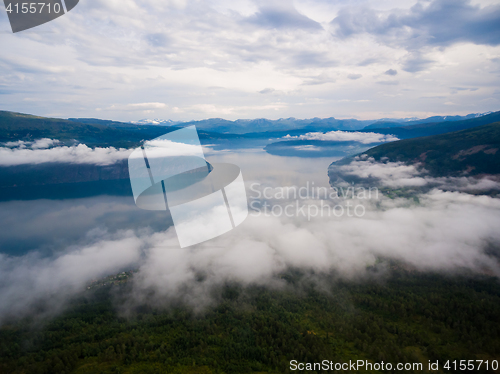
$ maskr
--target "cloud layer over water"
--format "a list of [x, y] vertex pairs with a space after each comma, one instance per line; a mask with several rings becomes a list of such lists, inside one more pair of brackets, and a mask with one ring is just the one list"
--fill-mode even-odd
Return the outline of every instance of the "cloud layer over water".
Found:
[[[344, 279], [361, 279], [368, 274], [367, 267], [375, 265], [379, 259], [395, 259], [418, 270], [455, 273], [465, 271], [500, 276], [500, 265], [498, 259], [498, 244], [500, 240], [500, 199], [489, 196], [477, 196], [459, 191], [449, 192], [434, 189], [428, 192], [418, 194], [418, 202], [412, 198], [389, 198], [380, 194], [369, 199], [355, 195], [347, 198], [309, 197], [301, 198], [299, 202], [308, 206], [362, 204], [365, 212], [360, 216], [336, 215], [304, 217], [299, 215], [256, 214], [255, 209], [243, 224], [227, 234], [210, 241], [180, 250], [174, 228], [154, 231], [146, 228], [108, 232], [106, 229], [92, 230], [78, 242], [51, 256], [43, 258], [35, 252], [19, 257], [0, 256], [0, 298], [3, 302], [0, 311], [0, 321], [5, 321], [8, 316], [21, 316], [43, 300], [49, 300], [54, 306], [53, 312], [59, 310], [72, 295], [84, 290], [91, 279], [129, 268], [138, 268], [139, 272], [132, 281], [133, 290], [125, 304], [129, 306], [144, 302], [166, 306], [176, 299], [199, 309], [216, 301], [206, 296], [217, 287], [229, 281], [245, 285], [258, 284], [270, 287], [280, 287], [284, 285], [279, 275], [290, 267], [299, 269], [307, 273], [334, 273]], [[383, 181], [394, 180], [407, 181], [393, 186], [408, 185], [408, 181], [420, 178], [413, 169], [390, 164], [384, 169], [375, 169], [373, 164], [364, 164], [352, 172], [361, 175], [369, 174]], [[260, 166], [263, 160], [257, 157], [252, 171], [242, 162], [242, 168], [249, 184], [259, 179], [267, 186], [276, 188], [280, 186], [278, 170], [268, 170], [270, 180]], [[300, 187], [306, 185], [298, 170], [311, 163], [292, 162], [288, 157], [282, 167], [290, 173], [282, 180], [291, 180], [285, 185]], [[284, 205], [296, 202], [294, 198], [267, 200], [273, 204]], [[263, 159], [281, 160], [275, 156], [261, 155]], [[52, 224], [57, 225], [58, 214], [52, 214]], [[250, 202], [256, 200], [253, 192], [249, 191]], [[241, 155], [242, 159], [249, 160], [250, 155]], [[152, 299], [145, 299], [145, 295], [155, 295]], [[302, 176], [308, 178], [307, 169]]]
[[339, 174], [340, 178], [344, 176], [360, 178], [360, 183], [364, 182], [392, 188], [411, 187], [432, 187], [446, 190], [470, 192], [476, 192], [496, 190], [500, 191], [500, 181], [497, 176], [467, 177], [469, 176], [453, 177], [432, 177], [428, 175], [428, 172], [417, 164], [412, 164], [408, 165], [402, 162], [378, 162], [373, 158], [363, 155], [361, 156], [356, 156], [353, 161], [346, 165], [337, 166], [332, 164], [331, 170]]
[[398, 138], [392, 135], [387, 135], [375, 133], [367, 132], [358, 132], [336, 131], [331, 131], [326, 133], [318, 132], [311, 132], [304, 135], [296, 136], [292, 136], [288, 135], [283, 138], [286, 139], [309, 140], [336, 141], [354, 141], [359, 142], [363, 144], [380, 143], [400, 140]]
[[31, 149], [26, 147], [26, 142], [13, 142], [7, 143], [5, 147], [0, 147], [0, 166], [12, 166], [26, 164], [39, 164], [51, 162], [55, 162], [81, 164], [109, 165], [121, 160], [128, 158], [131, 152], [130, 150], [122, 149], [115, 149], [114, 147], [102, 148], [91, 148], [83, 144], [79, 144], [74, 146], [67, 146], [46, 148], [58, 142], [51, 139], [41, 139], [31, 144]]

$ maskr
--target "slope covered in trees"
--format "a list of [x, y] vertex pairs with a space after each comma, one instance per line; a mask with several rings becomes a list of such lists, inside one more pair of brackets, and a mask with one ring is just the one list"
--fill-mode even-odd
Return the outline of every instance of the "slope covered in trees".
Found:
[[364, 152], [369, 156], [379, 160], [386, 157], [389, 161], [401, 161], [407, 163], [419, 163], [432, 174], [438, 176], [468, 174], [466, 175], [489, 174], [500, 174], [500, 122], [495, 123], [456, 132], [439, 135], [398, 141], [381, 145]]
[[227, 285], [212, 295], [218, 300], [215, 306], [196, 314], [186, 307], [173, 307], [167, 310], [156, 310], [146, 306], [136, 308], [126, 318], [120, 313], [119, 300], [129, 292], [127, 285], [100, 288], [75, 301], [66, 313], [44, 324], [28, 320], [3, 326], [0, 330], [0, 373], [123, 373], [234, 373], [257, 372], [290, 373], [290, 359], [302, 362], [320, 362], [324, 359], [339, 363], [359, 359], [375, 362], [418, 362], [439, 361], [442, 366], [448, 359], [492, 360], [500, 358], [500, 286], [496, 279], [487, 277], [447, 276], [417, 273], [396, 268], [389, 279], [373, 278], [370, 282], [344, 283], [327, 276], [315, 284], [299, 273], [291, 272], [282, 275], [289, 287], [280, 291], [257, 287], [243, 288], [237, 285]]

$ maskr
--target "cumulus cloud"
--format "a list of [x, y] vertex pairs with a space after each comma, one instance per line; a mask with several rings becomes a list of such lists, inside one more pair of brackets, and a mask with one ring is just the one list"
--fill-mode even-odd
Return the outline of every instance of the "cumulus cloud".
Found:
[[302, 29], [323, 30], [322, 26], [317, 22], [298, 12], [296, 8], [290, 2], [284, 1], [269, 1], [261, 2], [258, 12], [253, 15], [248, 17], [246, 21], [265, 27], [281, 29]]
[[[451, 6], [442, 1], [422, 3], [422, 9], [410, 8], [410, 2], [398, 3], [402, 10], [372, 10], [373, 0], [356, 1], [356, 8], [346, 7], [353, 2], [294, 1], [168, 1], [149, 0], [141, 4], [131, 1], [124, 4], [101, 2], [81, 2], [68, 16], [16, 35], [10, 33], [7, 17], [0, 18], [0, 26], [4, 28], [0, 63], [3, 73], [1, 89], [3, 106], [8, 110], [58, 117], [87, 117], [97, 111], [101, 117], [125, 121], [138, 120], [146, 115], [164, 119], [189, 120], [210, 117], [240, 118], [321, 117], [398, 118], [456, 114], [493, 110], [497, 107], [492, 87], [499, 86], [494, 61], [498, 54], [494, 43], [482, 44], [477, 35], [495, 35], [495, 22], [480, 31], [488, 10], [458, 0], [456, 9], [465, 9], [458, 18], [454, 12], [438, 18], [434, 8]], [[468, 86], [472, 80], [478, 92], [463, 92], [459, 98], [439, 100], [424, 108], [417, 99], [440, 87]], [[373, 79], [375, 73], [394, 69], [411, 72], [430, 71], [430, 67], [439, 68], [424, 80], [409, 74], [401, 76], [399, 87], [377, 85]], [[453, 42], [445, 49], [436, 41], [457, 33], [464, 36], [458, 41], [470, 41], [477, 44]], [[475, 20], [471, 27], [461, 28], [465, 23], [456, 21], [462, 17]], [[363, 90], [359, 86], [360, 80], [346, 80], [346, 76], [363, 75]], [[457, 103], [456, 113], [448, 113], [447, 100]], [[334, 17], [341, 32], [330, 30], [329, 23]], [[258, 93], [269, 86], [275, 90], [270, 96]], [[393, 31], [382, 31], [395, 18]], [[271, 99], [282, 103], [278, 108], [268, 105]], [[192, 111], [199, 106], [214, 110]], [[350, 100], [339, 106], [338, 101], [344, 99]], [[51, 34], [61, 38], [39, 37]], [[27, 91], [25, 81], [32, 82]], [[433, 32], [447, 27], [446, 32]]]
[[500, 44], [500, 5], [481, 6], [472, 4], [471, 0], [434, 0], [432, 1], [420, 1], [407, 11], [399, 9], [391, 11], [377, 11], [368, 7], [358, 8], [343, 8], [332, 22], [336, 27], [336, 34], [340, 37], [346, 37], [361, 33], [369, 33], [409, 47], [419, 47], [428, 45], [445, 46], [460, 42], [468, 42], [495, 46]]
[[272, 88], [266, 88], [264, 89], [259, 91], [259, 93], [263, 94], [267, 94], [272, 93], [276, 90]]
[[360, 132], [334, 131], [324, 133], [318, 132], [313, 132], [298, 136], [292, 136], [288, 135], [282, 138], [289, 140], [293, 139], [302, 140], [311, 140], [334, 141], [355, 141], [364, 144], [378, 143], [394, 141], [399, 140], [399, 139], [392, 135], [388, 135], [366, 132], [368, 133]]
[[295, 149], [301, 151], [320, 151], [322, 150], [321, 147], [317, 147], [313, 145], [305, 145], [301, 146], [297, 146], [293, 147]]
[[[436, 189], [418, 194], [418, 203], [412, 198], [387, 198], [381, 192], [367, 198], [357, 193], [345, 196], [308, 195], [297, 199], [293, 194], [283, 198], [274, 194], [283, 183], [287, 186], [304, 187], [311, 175], [311, 164], [298, 160], [291, 168], [296, 172], [289, 174], [283, 171], [291, 164], [286, 159], [277, 173], [273, 168], [264, 179], [272, 189], [271, 196], [256, 196], [253, 189], [248, 191], [250, 202], [268, 203], [282, 207], [298, 203], [318, 212], [307, 218], [299, 214], [274, 214], [279, 210], [258, 210], [254, 204], [249, 217], [244, 223], [224, 236], [181, 250], [173, 227], [154, 232], [150, 229], [109, 233], [102, 230], [90, 230], [81, 243], [73, 245], [49, 257], [42, 257], [37, 251], [18, 257], [0, 256], [0, 297], [3, 301], [0, 310], [0, 322], [14, 315], [20, 316], [45, 301], [48, 313], [57, 312], [72, 295], [84, 290], [90, 279], [131, 267], [140, 269], [132, 281], [132, 291], [126, 300], [124, 308], [145, 302], [163, 306], [177, 300], [199, 309], [215, 302], [209, 295], [225, 282], [237, 282], [243, 285], [259, 284], [268, 287], [283, 287], [285, 282], [279, 276], [289, 268], [297, 268], [309, 273], [323, 274], [332, 272], [345, 279], [359, 279], [368, 274], [367, 267], [385, 259], [394, 259], [422, 271], [460, 272], [464, 270], [500, 276], [500, 265], [490, 246], [500, 241], [500, 199], [489, 196], [478, 196], [458, 191], [446, 192]], [[343, 170], [363, 177], [372, 177], [395, 188], [402, 186], [417, 186], [427, 181], [424, 173], [413, 167], [395, 163], [379, 165], [366, 158], [357, 160], [355, 167]], [[363, 214], [354, 216], [346, 214], [336, 215], [318, 213], [339, 206], [345, 211], [355, 205], [363, 205]], [[263, 180], [262, 163], [257, 162], [258, 166], [244, 173], [248, 181]], [[248, 153], [238, 156], [244, 169], [249, 161]], [[53, 211], [50, 216], [54, 223], [57, 216]], [[290, 178], [297, 183], [290, 185]], [[221, 159], [231, 155], [219, 155]], [[69, 210], [61, 205], [60, 209]]]
[[362, 77], [362, 75], [360, 74], [349, 74], [347, 77], [352, 80], [356, 80]]
[[[459, 272], [465, 270], [500, 275], [500, 263], [486, 251], [488, 244], [500, 242], [500, 200], [490, 197], [434, 190], [419, 196], [419, 203], [405, 199], [388, 199], [382, 196], [374, 200], [340, 199], [322, 202], [331, 205], [364, 204], [365, 214], [359, 217], [317, 215], [308, 220], [301, 217], [287, 217], [253, 212], [243, 225], [227, 234], [210, 241], [185, 249], [179, 248], [174, 228], [154, 233], [124, 231], [111, 234], [92, 231], [88, 236], [90, 244], [71, 248], [53, 258], [42, 258], [35, 253], [19, 257], [0, 256], [0, 269], [3, 275], [0, 284], [0, 296], [3, 301], [0, 311], [0, 322], [14, 315], [23, 315], [42, 302], [50, 301], [47, 313], [57, 312], [72, 295], [82, 292], [91, 279], [132, 267], [140, 269], [132, 282], [133, 290], [128, 296], [125, 307], [148, 302], [162, 307], [174, 301], [181, 301], [199, 310], [216, 301], [209, 296], [216, 288], [228, 282], [236, 282], [245, 285], [259, 284], [268, 287], [281, 287], [285, 285], [278, 275], [291, 267], [318, 274], [333, 272], [345, 279], [358, 279], [367, 275], [367, 266], [373, 265], [380, 259], [395, 259], [422, 271]], [[310, 206], [319, 206], [320, 201], [312, 199], [302, 201]], [[279, 204], [289, 204], [291, 200], [281, 200]]]
[[32, 141], [22, 141], [24, 140], [13, 141], [7, 142], [3, 144], [5, 147], [12, 148], [24, 148], [29, 147], [33, 149], [44, 149], [52, 147], [60, 143], [58, 140], [46, 138], [41, 138], [43, 139], [39, 139]]
[[[104, 148], [97, 147], [93, 149], [83, 144], [73, 146], [69, 146], [46, 148], [58, 143], [56, 140], [48, 139], [42, 139], [31, 143], [22, 141], [9, 143], [4, 147], [0, 147], [0, 166], [12, 166], [26, 164], [38, 164], [50, 162], [59, 162], [81, 164], [109, 165], [121, 160], [128, 158], [131, 152], [130, 150], [122, 149], [116, 149], [112, 147]], [[25, 147], [31, 145], [31, 149]], [[9, 144], [11, 147], [15, 146], [15, 148], [9, 148]]]
[[[475, 272], [487, 272], [500, 276], [500, 266], [497, 259], [486, 253], [488, 243], [498, 242], [500, 235], [496, 229], [500, 221], [500, 200], [489, 197], [433, 190], [429, 194], [421, 195], [419, 205], [407, 199], [362, 201], [367, 211], [363, 217], [317, 217], [307, 220], [298, 217], [286, 218], [270, 215], [251, 216], [244, 225], [226, 235], [186, 250], [179, 250], [173, 230], [153, 235], [134, 285], [132, 304], [146, 302], [144, 289], [154, 293], [154, 300], [147, 301], [161, 305], [170, 300], [181, 300], [197, 309], [215, 301], [208, 297], [214, 288], [228, 282], [237, 282], [244, 285], [256, 284], [271, 287], [279, 287], [285, 285], [278, 275], [290, 267], [300, 269], [306, 272], [325, 273], [335, 272], [344, 279], [363, 278], [367, 273], [367, 266], [374, 265], [379, 258], [399, 260], [422, 271], [460, 272], [465, 269]], [[349, 201], [335, 202], [345, 206]], [[352, 204], [361, 202], [353, 199]], [[313, 205], [319, 202], [307, 201]]]
[[363, 179], [371, 179], [384, 186], [394, 187], [415, 186], [422, 186], [427, 184], [425, 178], [421, 177], [422, 171], [419, 170], [416, 165], [407, 165], [401, 162], [376, 162], [375, 159], [361, 156], [357, 156], [352, 162], [346, 165], [338, 166], [332, 165], [331, 169], [338, 171], [341, 175], [354, 176]]

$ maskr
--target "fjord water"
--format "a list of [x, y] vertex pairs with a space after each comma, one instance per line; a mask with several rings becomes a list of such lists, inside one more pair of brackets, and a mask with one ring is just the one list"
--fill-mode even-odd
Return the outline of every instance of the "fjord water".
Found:
[[[104, 232], [112, 233], [122, 230], [148, 230], [152, 233], [169, 229], [173, 224], [168, 212], [142, 210], [136, 207], [129, 185], [129, 180], [120, 180], [104, 186], [97, 184], [79, 183], [60, 185], [30, 186], [10, 189], [8, 197], [4, 195], [0, 202], [0, 254], [19, 256], [35, 251], [47, 256], [56, 255], [67, 248], [88, 242], [94, 235]], [[252, 197], [251, 186], [268, 187], [300, 187], [313, 183], [318, 187], [328, 187], [327, 166], [336, 159], [331, 157], [317, 158], [308, 158], [275, 156], [267, 153], [261, 149], [245, 149], [213, 150], [206, 147], [205, 152], [208, 162], [221, 163], [226, 162], [236, 164], [241, 168], [247, 189], [248, 198]]]

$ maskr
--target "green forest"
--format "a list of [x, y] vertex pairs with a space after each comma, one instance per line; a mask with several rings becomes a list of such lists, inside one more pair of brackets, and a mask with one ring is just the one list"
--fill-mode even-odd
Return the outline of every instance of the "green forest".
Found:
[[368, 279], [343, 281], [334, 275], [313, 275], [291, 270], [281, 276], [287, 285], [280, 289], [257, 286], [243, 287], [237, 284], [227, 284], [213, 291], [213, 305], [197, 311], [190, 307], [172, 304], [168, 307], [155, 309], [147, 305], [137, 306], [127, 313], [122, 312], [134, 279], [110, 286], [111, 282], [96, 284], [72, 302], [63, 314], [43, 320], [28, 318], [11, 322], [0, 328], [0, 372], [21, 374], [120, 373], [290, 373], [290, 360], [301, 362], [344, 362], [361, 359], [373, 362], [409, 363], [422, 362], [426, 372], [427, 362], [439, 360], [441, 372], [456, 372], [442, 368], [446, 360], [500, 360], [500, 284], [495, 277], [420, 273], [393, 265], [390, 275], [374, 272]]

